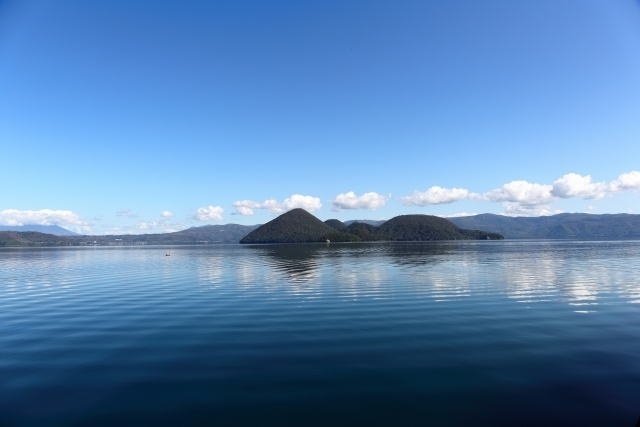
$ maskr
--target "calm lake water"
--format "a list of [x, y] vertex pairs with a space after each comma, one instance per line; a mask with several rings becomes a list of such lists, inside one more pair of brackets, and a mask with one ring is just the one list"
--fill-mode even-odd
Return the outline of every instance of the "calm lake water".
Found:
[[597, 426], [634, 426], [640, 414], [640, 241], [506, 241], [478, 242], [301, 245], [108, 248], [0, 249], [0, 425], [246, 425]]

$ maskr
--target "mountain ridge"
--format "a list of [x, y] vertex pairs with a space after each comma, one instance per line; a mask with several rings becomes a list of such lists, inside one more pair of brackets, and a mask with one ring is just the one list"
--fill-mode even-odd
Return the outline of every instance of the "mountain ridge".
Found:
[[640, 238], [640, 215], [632, 214], [597, 214], [575, 213], [564, 213], [550, 216], [534, 217], [511, 217], [493, 214], [481, 214], [472, 216], [449, 218], [451, 222], [463, 228], [473, 228], [484, 231], [492, 229], [510, 239], [517, 238], [538, 239], [542, 238], [553, 239], [581, 238]]
[[[608, 238], [640, 238], [640, 214], [575, 214], [569, 213], [543, 217], [510, 217], [492, 214], [484, 214], [446, 219], [463, 229], [474, 229], [485, 232], [495, 231], [510, 239], [519, 238], [527, 239]], [[55, 236], [54, 234], [23, 231], [0, 231], [0, 246], [97, 245], [183, 245], [225, 243], [237, 243], [251, 232], [259, 227], [259, 225], [224, 224], [199, 226], [171, 233], [115, 235], [83, 235]], [[350, 221], [348, 226], [339, 220], [328, 220], [323, 223], [330, 227], [332, 232], [325, 237], [332, 241], [362, 241], [381, 240], [381, 234], [387, 237], [385, 227], [370, 229], [366, 222]], [[331, 224], [338, 228], [331, 228]]]
[[36, 232], [55, 235], [58, 236], [70, 236], [79, 235], [79, 234], [57, 225], [49, 225], [29, 224], [18, 226], [12, 226], [0, 225], [0, 231], [30, 232]]

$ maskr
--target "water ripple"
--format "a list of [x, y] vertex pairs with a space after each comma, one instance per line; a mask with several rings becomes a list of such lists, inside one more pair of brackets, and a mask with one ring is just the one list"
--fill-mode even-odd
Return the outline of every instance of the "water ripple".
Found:
[[[633, 425], [640, 399], [640, 241], [508, 241], [426, 243], [108, 248], [0, 249], [0, 425], [182, 424], [187, 416], [195, 424], [260, 424], [259, 420], [285, 424], [293, 401], [301, 410], [290, 424], [388, 424], [390, 413], [399, 424], [411, 419], [442, 425], [510, 425], [519, 415], [535, 413], [540, 425], [561, 425], [569, 419], [580, 425]], [[467, 402], [465, 411], [458, 410], [460, 401]]]

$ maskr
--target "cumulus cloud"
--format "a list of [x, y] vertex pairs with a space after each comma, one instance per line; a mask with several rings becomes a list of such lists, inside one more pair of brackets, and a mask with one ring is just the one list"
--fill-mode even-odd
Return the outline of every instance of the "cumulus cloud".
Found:
[[492, 202], [503, 202], [520, 203], [526, 205], [537, 205], [550, 203], [556, 199], [551, 193], [552, 185], [543, 185], [534, 183], [530, 183], [526, 181], [513, 181], [505, 184], [500, 188], [484, 194], [485, 199]]
[[284, 200], [282, 206], [285, 211], [291, 210], [297, 208], [301, 208], [311, 212], [319, 210], [322, 206], [319, 198], [310, 196], [306, 196], [295, 194], [290, 197]]
[[570, 172], [554, 182], [551, 190], [551, 194], [556, 197], [565, 198], [582, 197], [586, 199], [599, 199], [605, 196], [610, 191], [610, 187], [605, 182], [597, 183], [593, 183], [590, 175], [584, 176]]
[[197, 210], [195, 216], [194, 214], [194, 219], [201, 221], [220, 221], [223, 219], [222, 214], [224, 210], [221, 206], [209, 206], [207, 207], [202, 207]]
[[265, 209], [274, 214], [282, 213], [297, 208], [301, 208], [311, 212], [318, 210], [322, 207], [320, 199], [316, 197], [295, 194], [290, 197], [285, 199], [281, 204], [275, 199], [268, 199], [261, 203], [249, 200], [243, 200], [234, 202], [232, 206], [236, 209], [236, 213], [242, 215], [254, 215], [256, 209]]
[[136, 214], [132, 212], [132, 209], [123, 209], [117, 212], [116, 211], [116, 216], [123, 217], [133, 218], [137, 218], [141, 216], [140, 214]]
[[177, 231], [175, 225], [166, 220], [164, 221], [143, 221], [136, 225], [135, 228], [144, 232], [153, 231], [159, 230], [163, 232], [173, 232]]
[[167, 210], [163, 211], [162, 211], [160, 215], [164, 218], [170, 218], [174, 216], [175, 215], [171, 212]]
[[104, 235], [116, 235], [125, 234], [125, 231], [118, 227], [113, 226], [108, 229], [104, 231], [103, 232]]
[[622, 174], [615, 180], [610, 183], [610, 191], [615, 192], [628, 191], [632, 190], [636, 190], [640, 188], [640, 171], [633, 171], [631, 172]]
[[551, 208], [551, 204], [559, 199], [580, 198], [588, 200], [599, 199], [612, 194], [640, 189], [640, 171], [632, 171], [620, 175], [617, 179], [610, 182], [594, 182], [589, 175], [584, 176], [574, 173], [567, 174], [558, 179], [551, 185], [532, 183], [522, 180], [513, 181], [505, 184], [500, 188], [485, 193], [481, 196], [464, 189], [446, 189], [435, 186], [430, 188], [425, 192], [415, 192], [411, 195], [401, 199], [402, 204], [424, 206], [435, 204], [451, 203], [459, 200], [474, 199], [492, 202], [502, 202], [506, 215], [522, 215], [535, 216], [556, 214], [562, 211]]
[[276, 199], [268, 199], [262, 203], [249, 200], [245, 200], [237, 201], [232, 204], [236, 209], [236, 213], [242, 215], [248, 216], [249, 215], [254, 215], [254, 209], [264, 209], [268, 210], [272, 213], [279, 213], [283, 211], [282, 205], [278, 203]]
[[423, 192], [417, 191], [410, 195], [400, 199], [404, 205], [411, 205], [424, 206], [438, 204], [449, 204], [461, 200], [480, 197], [479, 195], [470, 192], [466, 189], [453, 188], [449, 189], [437, 186], [433, 186]]
[[549, 215], [561, 212], [555, 212], [548, 206], [558, 198], [551, 193], [553, 186], [534, 183], [530, 183], [526, 181], [514, 181], [505, 184], [500, 188], [491, 191], [483, 195], [483, 199], [492, 202], [503, 202], [504, 214], [511, 216], [540, 216]]
[[89, 224], [84, 222], [80, 216], [71, 211], [63, 210], [52, 210], [48, 209], [36, 210], [23, 210], [7, 209], [0, 212], [0, 225], [15, 226], [20, 226], [29, 224], [48, 225], [54, 225], [67, 224], [81, 226], [88, 226]]
[[333, 211], [339, 211], [345, 209], [364, 209], [373, 210], [385, 206], [390, 196], [384, 196], [374, 192], [365, 193], [361, 196], [356, 196], [353, 191], [346, 193], [342, 193], [336, 196], [335, 199], [331, 201], [333, 205]]
[[460, 217], [475, 216], [479, 214], [475, 213], [470, 213], [463, 212], [459, 213], [446, 215], [441, 215], [441, 217], [448, 218], [456, 218]]
[[640, 188], [640, 172], [636, 171], [632, 171], [620, 175], [617, 179], [612, 181], [608, 184], [604, 182], [594, 183], [589, 175], [583, 176], [573, 173], [567, 174], [554, 182], [551, 193], [555, 196], [562, 198], [581, 197], [585, 199], [600, 199], [611, 194], [635, 190]]
[[548, 204], [534, 205], [536, 204], [527, 204], [515, 202], [505, 202], [503, 205], [504, 211], [503, 215], [510, 216], [545, 216], [558, 214], [564, 212], [558, 209], [554, 209]]

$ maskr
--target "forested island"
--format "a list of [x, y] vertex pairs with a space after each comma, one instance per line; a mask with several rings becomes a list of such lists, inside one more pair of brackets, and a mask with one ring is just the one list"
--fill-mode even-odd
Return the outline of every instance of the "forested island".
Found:
[[450, 221], [440, 217], [425, 215], [403, 215], [392, 218], [379, 226], [358, 222], [353, 222], [348, 226], [336, 219], [331, 219], [323, 222], [303, 209], [294, 209], [255, 229], [239, 241], [242, 243], [302, 243], [331, 241], [332, 242], [393, 241], [471, 240], [476, 239], [488, 240], [505, 238], [501, 234], [474, 230], [461, 229]]

